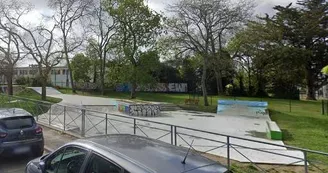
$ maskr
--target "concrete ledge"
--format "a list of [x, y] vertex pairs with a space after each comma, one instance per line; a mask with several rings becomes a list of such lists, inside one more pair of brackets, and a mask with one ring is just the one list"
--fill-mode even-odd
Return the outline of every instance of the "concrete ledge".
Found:
[[269, 139], [276, 140], [282, 140], [282, 133], [280, 129], [276, 123], [276, 122], [271, 121], [267, 121], [267, 136]]

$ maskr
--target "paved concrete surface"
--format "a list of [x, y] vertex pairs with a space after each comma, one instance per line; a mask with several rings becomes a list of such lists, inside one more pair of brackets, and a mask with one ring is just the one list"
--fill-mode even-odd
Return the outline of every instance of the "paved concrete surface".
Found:
[[78, 95], [60, 94], [55, 94], [53, 95], [48, 95], [48, 96], [62, 99], [62, 104], [67, 104], [79, 106], [84, 105], [116, 105], [116, 100], [114, 99], [97, 97], [83, 96]]
[[[235, 136], [275, 144], [284, 145], [283, 141], [273, 141], [266, 138], [266, 130], [267, 126], [266, 121], [270, 121], [269, 115], [265, 114], [257, 114], [245, 115], [241, 113], [240, 115], [219, 115], [215, 114], [191, 111], [173, 111], [169, 112], [163, 112], [162, 117], [150, 118], [143, 118], [143, 119], [180, 126], [203, 130], [222, 134]], [[92, 136], [105, 134], [106, 128], [108, 134], [126, 133], [133, 134], [133, 120], [122, 117], [117, 117], [109, 115], [109, 121], [105, 121], [106, 114], [92, 111], [86, 111], [86, 122], [85, 126], [86, 132], [86, 136]], [[66, 129], [72, 129], [71, 133], [81, 134], [82, 122], [81, 109], [77, 108], [69, 108], [65, 110], [65, 119], [64, 116], [64, 107], [60, 106], [53, 106], [51, 110], [52, 114], [47, 113], [39, 116], [39, 120], [45, 123], [49, 123], [49, 117], [51, 117], [51, 122], [53, 126], [63, 128], [65, 123]], [[235, 149], [231, 149], [231, 158], [241, 162], [249, 162], [249, 159], [258, 163], [289, 164], [298, 161], [294, 159], [276, 155], [268, 154], [258, 151], [251, 150], [235, 146]], [[77, 106], [86, 105], [115, 105], [116, 101], [115, 99], [84, 96], [59, 94], [49, 96], [63, 99], [62, 104], [72, 104]], [[167, 131], [170, 131], [170, 127], [147, 122], [137, 121], [140, 126], [137, 130], [137, 135], [147, 136], [153, 138], [158, 138], [163, 141], [170, 143], [171, 137]], [[232, 144], [259, 149], [300, 158], [305, 158], [302, 152], [288, 150], [284, 147], [278, 147], [270, 145], [252, 142], [236, 139], [229, 140]], [[194, 148], [201, 151], [206, 151], [214, 148], [220, 146], [218, 142], [211, 141], [193, 137], [181, 135], [182, 139], [178, 136], [178, 145], [187, 146], [186, 142], [191, 143], [194, 139]], [[227, 142], [226, 137], [187, 130], [179, 129], [179, 132], [222, 142]], [[209, 153], [223, 157], [227, 157], [227, 149], [225, 146], [211, 151]], [[107, 110], [109, 113], [126, 116], [120, 112]], [[168, 130], [164, 131], [151, 129], [148, 127], [154, 127]], [[301, 165], [305, 163], [300, 162]], [[243, 156], [244, 154], [248, 159]]]
[[[26, 165], [29, 161], [34, 159], [34, 158], [31, 154], [28, 154], [24, 155], [20, 155], [3, 158], [0, 158], [0, 173], [24, 173], [25, 167]], [[49, 150], [55, 150], [59, 147], [71, 141], [76, 139], [76, 138], [66, 135], [61, 134], [58, 132], [43, 126], [43, 131], [45, 139], [45, 147]], [[49, 151], [45, 151], [46, 154]]]
[[[46, 87], [46, 91], [47, 95], [52, 95], [61, 94], [59, 91], [51, 87]], [[42, 93], [41, 87], [30, 87], [28, 88], [32, 89], [40, 94]]]
[[77, 139], [77, 138], [67, 135], [55, 130], [53, 130], [47, 127], [43, 126], [42, 125], [43, 131], [43, 132], [45, 140], [45, 147], [46, 149], [51, 151], [55, 150], [65, 144], [72, 141]]
[[24, 173], [25, 167], [28, 162], [33, 159], [33, 157], [28, 155], [18, 155], [20, 156], [16, 156], [5, 158], [0, 158], [0, 173]]

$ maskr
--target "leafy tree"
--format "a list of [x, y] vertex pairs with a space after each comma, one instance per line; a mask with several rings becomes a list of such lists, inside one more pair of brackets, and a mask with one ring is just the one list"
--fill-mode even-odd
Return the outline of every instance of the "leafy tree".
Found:
[[209, 60], [209, 66], [214, 72], [217, 88], [218, 95], [219, 94], [223, 92], [223, 80], [222, 80], [224, 77], [231, 76], [234, 71], [234, 68], [233, 59], [228, 52], [223, 49], [222, 48], [221, 53], [217, 53], [215, 56], [211, 56]]
[[[206, 82], [208, 69], [210, 62], [210, 58], [217, 56], [221, 58], [221, 53], [228, 35], [233, 31], [238, 28], [241, 24], [247, 20], [251, 13], [252, 5], [249, 1], [240, 1], [236, 3], [233, 3], [229, 0], [197, 0], [193, 1], [187, 0], [183, 0], [169, 7], [171, 12], [173, 13], [172, 17], [168, 20], [168, 27], [171, 34], [170, 35], [171, 42], [175, 43], [181, 52], [191, 52], [191, 53], [202, 57], [202, 78], [201, 83], [205, 106], [209, 105], [207, 97], [207, 89]], [[219, 84], [220, 92], [224, 91], [222, 85]], [[222, 77], [218, 76], [219, 83], [222, 83]]]
[[[302, 70], [299, 74], [304, 80], [307, 90], [307, 100], [315, 100], [315, 90], [328, 83], [325, 77], [321, 76], [321, 70], [328, 61], [327, 51], [328, 49], [327, 39], [328, 35], [328, 16], [326, 15], [328, 11], [328, 2], [321, 0], [305, 0], [303, 1], [298, 1], [299, 7], [293, 7], [292, 4], [285, 7], [279, 6], [273, 7], [277, 12], [277, 14], [271, 18], [267, 17], [262, 20], [267, 24], [273, 24], [275, 28], [280, 30], [283, 32], [281, 42], [283, 49], [277, 50], [278, 57], [277, 61], [280, 61], [282, 66], [286, 65], [290, 69], [286, 72]], [[291, 64], [285, 64], [287, 59]]]
[[[99, 59], [100, 60], [95, 62], [99, 63], [97, 65], [100, 70], [100, 88], [102, 95], [104, 95], [105, 83], [105, 75], [106, 71], [107, 55], [111, 47], [110, 44], [112, 40], [116, 33], [116, 20], [111, 16], [109, 14], [106, 10], [103, 4], [103, 0], [99, 0], [94, 2], [94, 6], [92, 10], [92, 14], [90, 15], [91, 21], [89, 25], [89, 27], [91, 30], [93, 34], [96, 39], [95, 39], [90, 42], [89, 40], [89, 46], [90, 46], [94, 47], [92, 49], [96, 52]], [[115, 1], [104, 1], [108, 3], [112, 2], [111, 6], [115, 4]], [[93, 74], [96, 75], [96, 73]], [[96, 66], [95, 64], [94, 67]]]
[[150, 60], [156, 60], [156, 57], [148, 56], [148, 55], [154, 54], [148, 51], [152, 50], [155, 46], [157, 36], [160, 34], [161, 30], [161, 15], [160, 15], [153, 11], [145, 4], [143, 0], [119, 0], [113, 1], [109, 0], [105, 1], [105, 2], [107, 9], [109, 13], [117, 23], [118, 27], [116, 37], [113, 38], [115, 43], [114, 44], [118, 50], [120, 56], [127, 60], [126, 64], [129, 67], [123, 71], [127, 76], [131, 85], [131, 98], [136, 98], [136, 93], [137, 83], [145, 81], [148, 77], [148, 75], [141, 75], [148, 71], [141, 68], [151, 68], [154, 62]]
[[[61, 40], [60, 38], [61, 43], [60, 45], [63, 51], [64, 57], [66, 61], [69, 71], [72, 71], [69, 55], [71, 53], [81, 46], [85, 39], [84, 36], [87, 35], [80, 32], [84, 31], [80, 28], [74, 26], [78, 25], [80, 20], [88, 13], [93, 1], [91, 0], [51, 0], [48, 4], [50, 8], [54, 11], [54, 15], [52, 17], [56, 25], [55, 26], [59, 29], [61, 36]], [[71, 86], [72, 88], [72, 92], [75, 93], [75, 87], [73, 77], [74, 76], [70, 75]]]
[[[0, 27], [3, 31], [10, 32], [21, 43], [23, 51], [27, 53], [31, 57], [32, 57], [37, 64], [38, 68], [38, 74], [42, 85], [41, 98], [42, 100], [46, 100], [46, 88], [50, 72], [53, 67], [59, 64], [62, 59], [62, 52], [59, 48], [60, 46], [55, 36], [55, 31], [56, 25], [46, 20], [38, 25], [33, 25], [26, 21], [22, 21], [22, 17], [23, 18], [29, 15], [33, 12], [31, 5], [22, 1], [12, 0], [5, 3], [3, 2], [0, 7], [1, 14]], [[16, 30], [11, 30], [13, 26]]]
[[72, 70], [73, 70], [72, 72], [74, 80], [78, 82], [89, 82], [90, 80], [90, 75], [89, 77], [90, 72], [90, 68], [92, 65], [92, 61], [87, 57], [83, 54], [76, 54], [71, 61]]
[[156, 78], [157, 77], [153, 75], [157, 72], [160, 65], [159, 57], [156, 51], [151, 51], [147, 52], [144, 52], [140, 54], [139, 63], [137, 66], [133, 66], [130, 61], [123, 58], [124, 59], [117, 59], [112, 61], [108, 63], [108, 67], [109, 71], [107, 74], [107, 78], [111, 84], [115, 86], [116, 84], [123, 83], [128, 83], [133, 80], [136, 80], [138, 85], [141, 86], [151, 86], [157, 82]]
[[93, 83], [97, 83], [98, 81], [98, 75], [100, 72], [100, 67], [101, 61], [98, 55], [97, 45], [95, 40], [94, 39], [90, 39], [89, 38], [88, 43], [86, 50], [86, 55], [91, 61], [92, 65]]

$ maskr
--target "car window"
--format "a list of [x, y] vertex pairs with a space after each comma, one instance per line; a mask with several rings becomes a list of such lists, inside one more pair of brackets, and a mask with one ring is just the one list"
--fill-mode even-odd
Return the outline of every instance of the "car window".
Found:
[[122, 169], [118, 166], [103, 158], [95, 154], [93, 154], [89, 162], [86, 170], [85, 173], [121, 173], [122, 171]]
[[46, 173], [79, 173], [80, 170], [88, 152], [85, 150], [79, 148], [73, 147], [68, 147], [63, 151], [56, 152], [53, 157], [50, 157], [46, 162]]
[[2, 126], [5, 126], [3, 127], [10, 130], [11, 129], [16, 129], [29, 128], [33, 126], [34, 121], [32, 117], [15, 117], [11, 118], [8, 118], [1, 120], [0, 124], [2, 124]]
[[65, 150], [65, 148], [63, 148], [50, 155], [45, 161], [45, 172], [48, 173], [55, 173], [55, 171], [56, 171], [61, 159], [63, 154]]

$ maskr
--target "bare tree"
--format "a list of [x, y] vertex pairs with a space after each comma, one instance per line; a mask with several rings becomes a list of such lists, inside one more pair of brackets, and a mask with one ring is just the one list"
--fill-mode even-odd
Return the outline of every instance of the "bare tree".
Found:
[[2, 56], [0, 56], [0, 74], [2, 74], [6, 77], [7, 83], [7, 91], [8, 95], [13, 95], [13, 86], [14, 68], [17, 64], [17, 62], [23, 59], [26, 55], [22, 56], [21, 55], [20, 49], [20, 45], [19, 41], [16, 36], [11, 33], [12, 29], [10, 28], [9, 27], [9, 32], [4, 30], [2, 30], [0, 39], [1, 43], [0, 45], [4, 45], [5, 46], [0, 46], [0, 51], [2, 54]]
[[[87, 15], [91, 4], [92, 4], [92, 0], [49, 0], [49, 6], [53, 9], [55, 9], [55, 13], [54, 20], [61, 32], [63, 52], [64, 52], [64, 56], [66, 60], [68, 69], [72, 73], [72, 70], [70, 63], [69, 54], [75, 50], [80, 47], [85, 40], [82, 25], [79, 24], [80, 19], [86, 15]], [[73, 79], [73, 75], [71, 74], [70, 76], [71, 85], [73, 93], [77, 92], [76, 91]]]
[[[90, 28], [95, 38], [96, 42], [89, 42], [89, 44], [96, 44], [90, 46], [94, 47], [96, 51], [97, 49], [97, 53], [100, 60], [100, 71], [101, 91], [102, 95], [104, 94], [104, 90], [105, 86], [104, 85], [106, 69], [106, 60], [107, 54], [110, 48], [109, 44], [110, 44], [111, 39], [113, 38], [116, 33], [116, 23], [117, 23], [114, 18], [110, 16], [108, 12], [104, 9], [104, 6], [102, 0], [99, 0], [94, 2], [94, 7], [90, 16], [89, 15], [90, 23], [89, 28]], [[113, 3], [110, 1], [106, 2], [109, 3]]]
[[[54, 36], [54, 31], [57, 25], [52, 25], [48, 23], [41, 24], [35, 27], [30, 27], [33, 25], [26, 23], [22, 23], [22, 18], [30, 13], [33, 7], [21, 1], [14, 0], [7, 3], [2, 3], [1, 9], [0, 28], [10, 33], [16, 37], [22, 44], [26, 52], [34, 59], [38, 66], [39, 75], [41, 80], [42, 86], [42, 92], [41, 96], [42, 100], [46, 100], [46, 87], [51, 69], [55, 66], [59, 64], [61, 60], [62, 52]], [[17, 29], [14, 31], [10, 29], [10, 25]]]
[[[243, 0], [236, 3], [231, 0], [183, 0], [172, 6], [169, 6], [169, 11], [173, 14], [168, 23], [169, 32], [173, 35], [174, 40], [180, 48], [182, 52], [191, 51], [203, 57], [202, 72], [202, 78], [201, 82], [203, 93], [205, 106], [208, 106], [207, 92], [206, 83], [207, 73], [210, 57], [221, 57], [222, 48], [224, 45], [224, 40], [231, 30], [233, 30], [237, 27], [250, 16], [250, 13], [253, 6], [251, 2], [247, 0]], [[222, 78], [218, 75], [216, 79], [221, 80], [217, 83], [222, 83]], [[224, 90], [221, 85], [219, 90]]]

